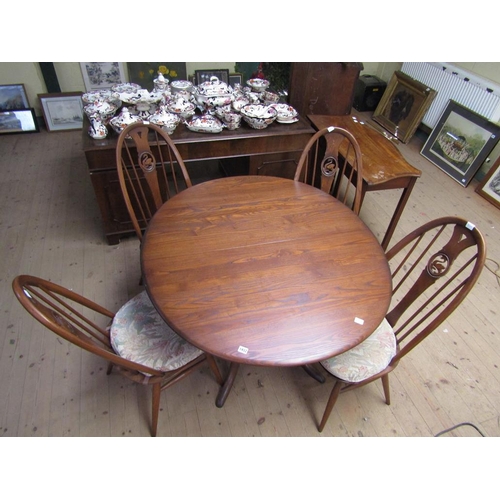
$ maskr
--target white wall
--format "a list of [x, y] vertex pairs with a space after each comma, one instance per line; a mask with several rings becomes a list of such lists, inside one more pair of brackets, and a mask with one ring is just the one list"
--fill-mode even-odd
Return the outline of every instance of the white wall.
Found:
[[[38, 101], [37, 94], [47, 92], [38, 62], [0, 62], [0, 85], [24, 83], [30, 104], [34, 107], [38, 116], [43, 115]], [[86, 91], [79, 62], [59, 62], [54, 64], [62, 92], [79, 91]], [[453, 64], [500, 84], [500, 62], [454, 62]], [[372, 74], [388, 82], [394, 71], [399, 70], [403, 64], [399, 62], [365, 62], [362, 74]], [[235, 62], [186, 62], [188, 75], [193, 74], [195, 69], [228, 69], [234, 71]]]

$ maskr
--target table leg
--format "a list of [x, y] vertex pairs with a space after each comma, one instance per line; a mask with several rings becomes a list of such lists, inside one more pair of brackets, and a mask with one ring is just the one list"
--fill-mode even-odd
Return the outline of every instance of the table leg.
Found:
[[381, 245], [385, 252], [388, 246], [391, 238], [392, 237], [403, 211], [418, 177], [414, 177], [410, 179], [407, 187], [403, 189], [403, 192], [389, 225], [386, 233], [381, 244]]
[[228, 375], [223, 385], [220, 389], [216, 399], [216, 405], [218, 408], [222, 408], [228, 396], [233, 384], [237, 374], [240, 365], [235, 362], [231, 363]]

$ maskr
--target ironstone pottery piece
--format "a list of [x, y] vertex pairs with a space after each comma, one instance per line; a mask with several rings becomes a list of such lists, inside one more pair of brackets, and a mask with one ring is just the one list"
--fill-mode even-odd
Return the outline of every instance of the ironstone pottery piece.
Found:
[[195, 88], [194, 97], [201, 110], [212, 110], [216, 107], [231, 104], [234, 99], [231, 88], [226, 83], [221, 81], [217, 77], [213, 76], [209, 80], [202, 83]]
[[247, 83], [255, 92], [261, 92], [265, 91], [270, 84], [271, 83], [267, 80], [259, 78], [255, 78], [248, 80]]
[[122, 130], [128, 126], [129, 124], [141, 121], [140, 117], [136, 115], [131, 114], [127, 107], [123, 107], [119, 115], [116, 116], [110, 120], [110, 124], [115, 131], [120, 134]]
[[108, 134], [108, 131], [106, 127], [102, 122], [100, 118], [96, 116], [90, 117], [90, 124], [88, 132], [91, 138], [99, 140], [106, 138]]
[[193, 117], [190, 121], [186, 123], [187, 128], [192, 131], [197, 132], [214, 133], [218, 133], [222, 131], [225, 125], [216, 117], [210, 114], [203, 114], [205, 115]]
[[158, 76], [157, 78], [153, 80], [154, 86], [154, 91], [157, 92], [164, 92], [169, 89], [168, 88], [169, 80], [165, 78], [163, 74], [160, 72], [158, 72]]
[[260, 104], [250, 104], [241, 108], [241, 113], [246, 123], [255, 129], [263, 129], [276, 120], [277, 116], [277, 111], [271, 106]]
[[180, 91], [186, 91], [191, 93], [193, 90], [193, 86], [192, 82], [185, 80], [175, 80], [170, 83], [170, 85], [171, 89], [174, 94]]
[[168, 111], [165, 105], [160, 105], [156, 112], [150, 116], [150, 123], [157, 125], [167, 132], [168, 134], [172, 134], [175, 129], [180, 122], [180, 118], [178, 114], [172, 113]]
[[276, 121], [280, 123], [293, 123], [298, 121], [298, 112], [291, 106], [285, 103], [275, 104], [271, 105], [277, 112], [277, 117]]

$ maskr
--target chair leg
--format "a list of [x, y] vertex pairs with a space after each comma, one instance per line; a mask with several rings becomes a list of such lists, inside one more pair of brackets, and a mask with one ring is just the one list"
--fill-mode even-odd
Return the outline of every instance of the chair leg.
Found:
[[313, 365], [307, 364], [309, 365], [304, 365], [302, 366], [305, 372], [310, 376], [320, 383], [324, 383], [325, 379], [323, 375], [318, 371], [316, 369]]
[[151, 433], [152, 437], [156, 437], [157, 433], [158, 420], [159, 416], [160, 401], [161, 391], [161, 387], [160, 383], [152, 384], [152, 429]]
[[387, 405], [390, 405], [390, 394], [389, 379], [389, 375], [387, 374], [382, 376], [382, 381], [384, 393]]
[[332, 390], [326, 407], [320, 424], [317, 431], [322, 432], [337, 400], [341, 390], [343, 383], [337, 380]]
[[114, 363], [109, 362], [108, 365], [107, 372], [106, 372], [108, 376], [112, 371], [114, 365], [112, 364]]
[[215, 377], [218, 384], [221, 386], [224, 384], [224, 380], [220, 372], [219, 368], [215, 359], [211, 354], [205, 353], [206, 358], [209, 366]]

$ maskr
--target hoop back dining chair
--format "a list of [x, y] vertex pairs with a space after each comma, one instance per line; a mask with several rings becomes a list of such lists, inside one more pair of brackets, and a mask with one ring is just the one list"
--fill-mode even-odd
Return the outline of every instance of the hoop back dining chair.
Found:
[[333, 375], [335, 381], [318, 430], [323, 430], [340, 393], [364, 385], [381, 378], [386, 402], [390, 405], [389, 373], [396, 368], [401, 359], [433, 332], [453, 313], [466, 297], [476, 282], [484, 266], [486, 255], [486, 244], [480, 231], [471, 223], [457, 217], [445, 217], [431, 221], [410, 233], [386, 253], [391, 269], [393, 284], [393, 294], [388, 314], [374, 333], [353, 349], [320, 363], [326, 371]]
[[115, 367], [120, 374], [137, 383], [152, 386], [152, 417], [151, 434], [156, 437], [157, 431], [161, 391], [171, 386], [195, 370], [206, 360], [218, 383], [222, 386], [223, 380], [214, 357], [196, 348], [177, 335], [160, 317], [144, 291], [123, 305], [116, 314], [76, 293], [54, 283], [33, 276], [19, 275], [13, 281], [13, 290], [18, 300], [27, 311], [44, 326], [69, 342], [108, 361], [108, 375]]
[[363, 196], [362, 189], [363, 178], [362, 173], [363, 166], [361, 150], [354, 136], [347, 130], [337, 127], [331, 126], [318, 131], [311, 138], [306, 145], [299, 159], [296, 170], [294, 180], [304, 182], [315, 186], [332, 195], [353, 210], [355, 214], [359, 215]]
[[120, 133], [116, 148], [116, 161], [120, 185], [125, 201], [126, 207], [139, 240], [142, 241], [143, 233], [153, 215], [165, 201], [182, 190], [193, 186], [182, 157], [168, 134], [155, 124], [135, 123], [129, 125]]

